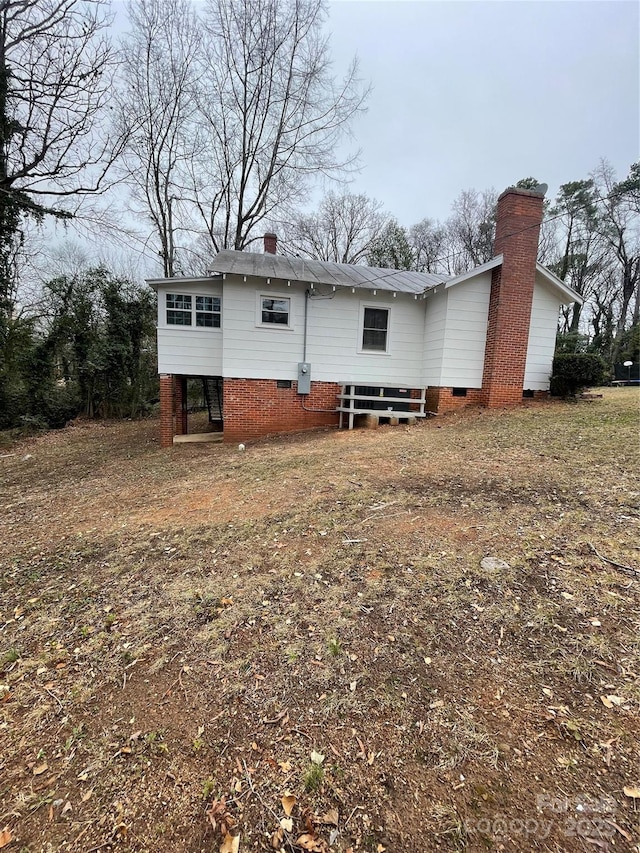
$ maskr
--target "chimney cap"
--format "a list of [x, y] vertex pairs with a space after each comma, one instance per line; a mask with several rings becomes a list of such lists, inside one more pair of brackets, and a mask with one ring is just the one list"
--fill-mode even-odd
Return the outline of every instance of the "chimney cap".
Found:
[[545, 183], [541, 183], [530, 189], [513, 186], [507, 187], [501, 194], [499, 198], [501, 198], [509, 194], [514, 194], [538, 198], [542, 197], [543, 199], [548, 189], [548, 185]]

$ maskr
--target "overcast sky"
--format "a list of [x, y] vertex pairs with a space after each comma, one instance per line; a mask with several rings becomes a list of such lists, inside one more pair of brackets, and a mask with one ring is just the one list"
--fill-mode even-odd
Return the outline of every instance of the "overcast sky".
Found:
[[[361, 148], [361, 170], [348, 188], [377, 199], [406, 227], [426, 217], [443, 220], [449, 216], [452, 203], [462, 189], [502, 189], [529, 175], [549, 184], [549, 198], [555, 195], [561, 183], [586, 178], [602, 156], [610, 160], [621, 180], [640, 155], [640, 4], [623, 0], [584, 2], [578, 0], [523, 2], [516, 0], [412, 0], [332, 0], [327, 24], [336, 76], [344, 73], [354, 55], [359, 56], [361, 77], [373, 87], [366, 114], [356, 120], [351, 150]], [[155, 254], [139, 240], [129, 246], [131, 256], [147, 274]], [[124, 0], [114, 0], [116, 36], [127, 29]], [[322, 195], [318, 190], [308, 200], [312, 209]]]
[[329, 25], [336, 72], [345, 68], [351, 56], [359, 54], [362, 77], [374, 85], [367, 112], [354, 127], [356, 142], [362, 150], [362, 170], [351, 187], [375, 197], [406, 226], [426, 216], [444, 219], [460, 190], [471, 187], [503, 189], [523, 177], [532, 176], [548, 184], [552, 196], [562, 183], [587, 177], [602, 156], [608, 158], [622, 179], [631, 163], [640, 159], [640, 39], [639, 4], [635, 2], [488, 2], [484, 0], [473, 2], [401, 2], [397, 0], [350, 2], [341, 0], [331, 3]]

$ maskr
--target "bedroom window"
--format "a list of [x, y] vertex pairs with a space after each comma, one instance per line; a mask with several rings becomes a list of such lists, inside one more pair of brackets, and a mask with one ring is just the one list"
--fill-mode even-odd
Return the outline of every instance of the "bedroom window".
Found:
[[387, 352], [389, 309], [383, 308], [364, 307], [364, 313], [362, 343], [362, 351]]
[[282, 297], [273, 297], [261, 296], [261, 324], [274, 324], [284, 326], [289, 326], [290, 306], [290, 299]]
[[196, 327], [220, 328], [221, 324], [221, 301], [219, 297], [207, 296], [196, 296]]
[[192, 326], [192, 298], [190, 295], [166, 293], [166, 321], [168, 325]]

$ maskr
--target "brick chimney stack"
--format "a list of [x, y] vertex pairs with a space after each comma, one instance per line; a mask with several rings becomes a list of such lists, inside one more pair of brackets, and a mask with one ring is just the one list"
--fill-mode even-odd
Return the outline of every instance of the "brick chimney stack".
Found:
[[522, 400], [540, 228], [543, 216], [544, 187], [528, 190], [511, 187], [502, 193], [498, 201], [494, 255], [503, 254], [503, 264], [493, 270], [489, 309], [482, 392], [483, 403], [490, 408], [519, 404]]
[[273, 233], [264, 233], [264, 253], [273, 254], [277, 254], [277, 236]]

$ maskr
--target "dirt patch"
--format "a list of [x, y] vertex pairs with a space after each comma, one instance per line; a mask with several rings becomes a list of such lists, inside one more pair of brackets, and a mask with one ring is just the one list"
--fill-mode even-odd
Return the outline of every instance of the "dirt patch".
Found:
[[[511, 412], [469, 412], [418, 426], [291, 437], [256, 443], [240, 454], [234, 447], [186, 445], [160, 452], [156, 440], [157, 423], [85, 424], [15, 445], [1, 462], [2, 492], [0, 698], [0, 827], [12, 835], [8, 850], [219, 850], [238, 831], [241, 850], [426, 851], [638, 849], [638, 812], [624, 790], [640, 784], [638, 756], [640, 689], [637, 392], [621, 388], [592, 403], [536, 405]], [[281, 801], [288, 791], [297, 799], [288, 818]], [[482, 568], [484, 556], [499, 557], [507, 566]]]

